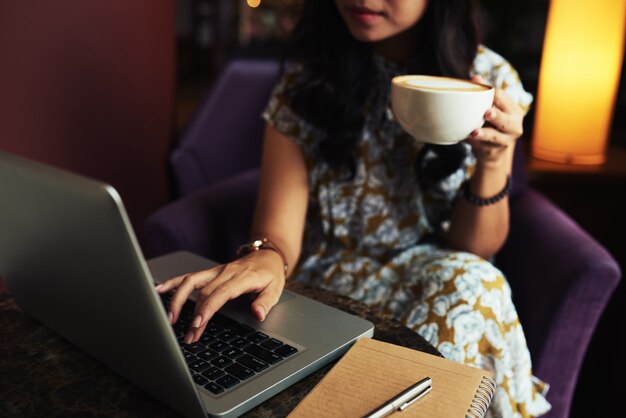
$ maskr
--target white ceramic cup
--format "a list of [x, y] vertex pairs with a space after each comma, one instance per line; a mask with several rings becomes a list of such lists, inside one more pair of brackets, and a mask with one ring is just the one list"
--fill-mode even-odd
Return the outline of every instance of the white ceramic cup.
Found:
[[395, 76], [392, 80], [391, 94], [392, 108], [396, 120], [406, 132], [419, 141], [429, 143], [445, 145], [454, 144], [467, 138], [471, 132], [484, 124], [484, 114], [492, 105], [494, 97], [494, 88], [490, 86], [471, 82], [466, 80], [444, 77], [416, 75]]

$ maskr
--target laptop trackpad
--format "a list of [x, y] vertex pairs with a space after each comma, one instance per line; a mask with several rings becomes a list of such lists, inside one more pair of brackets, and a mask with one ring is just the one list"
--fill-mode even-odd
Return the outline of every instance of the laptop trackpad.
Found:
[[[250, 306], [256, 297], [256, 294], [245, 294], [235, 299], [227, 302], [226, 306], [240, 310], [243, 308], [250, 310]], [[288, 291], [284, 291], [281, 296], [275, 307], [288, 301], [295, 297], [292, 293]]]

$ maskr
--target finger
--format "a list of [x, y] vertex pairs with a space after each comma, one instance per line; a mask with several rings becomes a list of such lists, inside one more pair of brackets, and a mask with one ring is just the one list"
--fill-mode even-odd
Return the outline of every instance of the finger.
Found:
[[493, 144], [484, 142], [479, 140], [469, 141], [472, 147], [472, 151], [476, 158], [481, 161], [491, 161], [495, 159], [502, 154], [504, 148], [498, 145]]
[[517, 137], [521, 136], [523, 132], [522, 122], [518, 116], [508, 114], [492, 106], [485, 114], [485, 120], [491, 124], [496, 129], [504, 133], [507, 133]]
[[186, 275], [181, 275], [173, 278], [169, 279], [162, 283], [157, 285], [155, 288], [159, 294], [165, 293], [177, 287]]
[[190, 344], [196, 341], [197, 341], [195, 334], [195, 330], [190, 328], [191, 329], [188, 329], [184, 337], [184, 338], [183, 342], [186, 344]]
[[234, 274], [231, 269], [225, 269], [219, 274], [201, 288], [197, 296], [196, 301], [193, 318], [190, 325], [190, 328], [204, 328], [215, 312], [209, 312], [204, 308], [207, 299], [215, 290], [219, 286], [233, 279]]
[[182, 307], [189, 296], [193, 290], [193, 288], [189, 289], [192, 278], [192, 274], [185, 274], [179, 282], [175, 292], [170, 300], [168, 316], [172, 324], [175, 324], [178, 320]]
[[194, 314], [189, 327], [185, 335], [184, 342], [187, 344], [198, 341], [202, 335], [206, 328], [210, 319], [214, 313], [204, 312], [202, 307], [205, 303], [205, 301], [209, 294], [207, 289], [214, 289], [222, 283], [226, 282], [232, 278], [232, 274], [224, 274], [225, 267], [223, 268], [216, 277], [215, 277], [203, 286], [197, 296], [195, 305]]
[[216, 268], [185, 275], [179, 283], [178, 287], [171, 300], [169, 308], [173, 319], [172, 323], [175, 323], [178, 319], [182, 307], [194, 290], [201, 287], [216, 276], [222, 269]]
[[[494, 105], [507, 113], [524, 113], [517, 103], [512, 100], [508, 94], [504, 90], [500, 88], [496, 88], [494, 95]], [[469, 79], [473, 82], [482, 84], [486, 85], [490, 85], [481, 75], [477, 74], [473, 76]]]
[[206, 297], [202, 302], [197, 313], [202, 317], [202, 323], [206, 323], [210, 317], [214, 315], [226, 302], [239, 296], [246, 293], [257, 292], [265, 288], [271, 280], [270, 275], [261, 275], [254, 271], [247, 269], [236, 271], [231, 275], [230, 279], [224, 281], [218, 285], [209, 293], [203, 288], [203, 293], [206, 293]]
[[523, 112], [517, 103], [515, 103], [505, 91], [501, 89], [496, 89], [494, 97], [494, 103], [493, 101], [494, 106], [500, 109], [506, 113], [513, 114], [523, 113]]
[[487, 84], [487, 83], [481, 75], [477, 74], [473, 76], [472, 76], [470, 80], [473, 82], [481, 84]]
[[[198, 321], [198, 318], [202, 318], [198, 315], [194, 314], [194, 319], [192, 319], [191, 323], [185, 335], [185, 343], [189, 344], [189, 343], [198, 341], [198, 340], [202, 335], [208, 324], [209, 317], [206, 322], [202, 321]], [[198, 300], [196, 303], [196, 310], [198, 306]]]
[[488, 127], [482, 127], [473, 131], [469, 139], [470, 141], [474, 140], [481, 141], [477, 143], [487, 143], [495, 145], [504, 146], [508, 146], [511, 141], [510, 136], [494, 128]]
[[189, 328], [185, 336], [184, 342], [187, 344], [193, 343], [198, 341], [204, 332], [206, 328], [206, 324], [204, 325], [196, 328], [192, 327]]
[[239, 272], [233, 275], [230, 279], [224, 281], [212, 289], [206, 296], [198, 308], [198, 316], [202, 318], [201, 323], [206, 323], [228, 301], [234, 299], [243, 294], [256, 291], [258, 287], [258, 281], [247, 277], [245, 273]]
[[282, 283], [271, 283], [259, 294], [251, 306], [253, 313], [258, 320], [263, 321], [269, 312], [278, 302], [282, 293], [283, 287]]

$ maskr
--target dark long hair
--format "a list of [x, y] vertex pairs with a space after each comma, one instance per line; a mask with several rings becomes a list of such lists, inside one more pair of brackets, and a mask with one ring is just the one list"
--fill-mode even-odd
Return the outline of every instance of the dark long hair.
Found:
[[[353, 39], [333, 0], [304, 0], [299, 21], [293, 31], [289, 59], [302, 64], [304, 71], [294, 84], [287, 89], [286, 93], [295, 111], [310, 123], [326, 132], [326, 136], [320, 143], [320, 155], [332, 165], [346, 165], [353, 171], [355, 162], [351, 152], [359, 136], [364, 122], [364, 105], [374, 81], [375, 74], [370, 44]], [[408, 71], [413, 74], [428, 74], [467, 78], [479, 43], [479, 36], [476, 21], [476, 0], [430, 0], [424, 14], [416, 26], [417, 47], [414, 55], [420, 58], [411, 60]], [[443, 177], [456, 168], [465, 154], [459, 145], [447, 146], [429, 145], [423, 148], [422, 155], [430, 149], [440, 156], [426, 174], [430, 179]]]

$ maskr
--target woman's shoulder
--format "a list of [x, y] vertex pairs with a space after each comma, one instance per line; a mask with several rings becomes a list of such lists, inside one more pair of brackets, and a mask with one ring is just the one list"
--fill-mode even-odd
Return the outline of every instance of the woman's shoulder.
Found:
[[284, 87], [290, 87], [296, 83], [303, 75], [305, 71], [304, 65], [298, 62], [290, 61], [284, 61], [281, 66], [281, 73], [277, 85]]
[[284, 62], [280, 77], [273, 89], [271, 93], [267, 104], [262, 114], [262, 118], [277, 130], [307, 149], [312, 148], [313, 141], [317, 136], [317, 132], [311, 124], [297, 112], [293, 108], [290, 92], [299, 81], [298, 78], [302, 77], [303, 69], [302, 64], [290, 62]]
[[527, 112], [533, 100], [532, 95], [525, 90], [517, 70], [503, 56], [483, 45], [479, 45], [472, 67], [470, 71], [470, 76], [479, 75], [489, 84], [497, 88], [503, 89], [521, 107]]
[[471, 68], [472, 75], [479, 74], [485, 78], [491, 78], [496, 75], [506, 73], [518, 73], [509, 62], [502, 55], [483, 45], [479, 45]]

